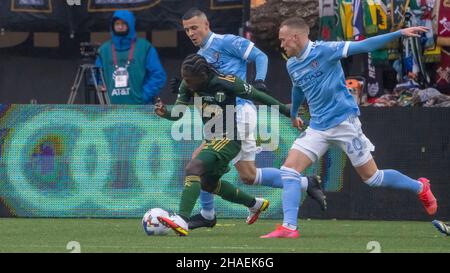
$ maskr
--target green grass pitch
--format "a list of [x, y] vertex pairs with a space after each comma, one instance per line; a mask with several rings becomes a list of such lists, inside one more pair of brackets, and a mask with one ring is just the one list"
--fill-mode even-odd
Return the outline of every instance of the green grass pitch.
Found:
[[255, 253], [286, 252], [356, 252], [369, 253], [371, 248], [369, 242], [374, 241], [379, 243], [381, 252], [445, 252], [450, 253], [450, 238], [439, 233], [430, 222], [398, 221], [358, 221], [324, 220], [301, 220], [300, 232], [301, 236], [297, 239], [261, 239], [257, 237], [273, 230], [278, 221], [272, 220], [260, 220], [251, 226], [246, 225], [244, 219], [219, 219], [218, 225], [212, 229], [199, 229], [192, 231], [188, 237], [180, 237], [171, 232], [169, 236], [148, 236], [144, 233], [140, 219], [32, 219], [0, 218], [0, 252], [71, 252], [67, 248], [67, 244], [71, 241], [80, 242], [81, 252], [171, 252], [180, 253], [185, 252], [230, 253], [234, 252]]

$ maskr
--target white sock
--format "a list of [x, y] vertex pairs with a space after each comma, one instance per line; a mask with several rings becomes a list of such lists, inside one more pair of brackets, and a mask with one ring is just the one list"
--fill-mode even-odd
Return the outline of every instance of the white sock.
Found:
[[202, 208], [200, 212], [203, 217], [208, 220], [213, 220], [215, 215], [215, 211], [214, 209], [210, 210], [206, 210], [203, 209]]
[[301, 188], [303, 192], [307, 190], [308, 186], [308, 181], [307, 177], [302, 176], [300, 179], [301, 184]]
[[256, 201], [253, 207], [249, 208], [252, 211], [254, 211], [260, 208], [262, 204], [263, 200], [264, 199], [259, 198], [255, 198]]
[[423, 191], [423, 185], [424, 184], [420, 183], [421, 184], [419, 190], [418, 189], [418, 194], [421, 194]]
[[297, 226], [295, 225], [290, 224], [286, 223], [283, 223], [283, 227], [287, 228], [288, 229], [293, 231], [297, 230]]
[[253, 183], [255, 185], [261, 185], [262, 181], [261, 180], [262, 174], [262, 170], [259, 168], [256, 169], [256, 174], [255, 179]]

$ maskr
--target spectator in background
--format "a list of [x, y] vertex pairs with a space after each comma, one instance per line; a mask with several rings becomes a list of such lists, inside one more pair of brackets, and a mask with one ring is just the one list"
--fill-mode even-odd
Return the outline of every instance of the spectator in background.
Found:
[[107, 91], [112, 104], [153, 104], [155, 99], [159, 94], [166, 81], [166, 74], [160, 62], [156, 49], [147, 40], [137, 37], [135, 27], [135, 17], [129, 10], [119, 10], [114, 13], [111, 23], [111, 31], [112, 39], [104, 43], [99, 49], [99, 55], [96, 61], [96, 65], [102, 68], [106, 84]]

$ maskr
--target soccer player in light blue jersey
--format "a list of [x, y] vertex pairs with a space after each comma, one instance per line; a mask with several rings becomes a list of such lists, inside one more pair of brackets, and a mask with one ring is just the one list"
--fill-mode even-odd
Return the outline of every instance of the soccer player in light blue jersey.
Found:
[[370, 52], [384, 47], [387, 43], [403, 36], [410, 37], [420, 37], [420, 33], [428, 31], [427, 27], [413, 27], [404, 29], [391, 33], [374, 37], [358, 42], [327, 42], [319, 41], [313, 42], [308, 39], [309, 27], [301, 18], [295, 17], [286, 20], [280, 25], [279, 36], [282, 47], [288, 56], [287, 69], [292, 82], [292, 96], [291, 119], [294, 127], [301, 128], [303, 123], [297, 114], [298, 109], [305, 98], [309, 106], [311, 116], [310, 125], [295, 141], [281, 169], [283, 184], [282, 202], [284, 216], [283, 225], [261, 238], [295, 238], [299, 236], [297, 227], [298, 215], [302, 186], [300, 182], [301, 173], [326, 152], [330, 144], [336, 144], [346, 153], [362, 180], [371, 187], [382, 187], [406, 190], [418, 195], [428, 214], [433, 215], [437, 210], [437, 202], [431, 191], [429, 180], [425, 178], [413, 179], [395, 170], [379, 170], [371, 154], [375, 147], [364, 134], [358, 117], [360, 113], [358, 106], [346, 87], [344, 73], [340, 62], [342, 58], [357, 54]]
[[[182, 19], [183, 27], [187, 35], [195, 46], [199, 47], [198, 54], [203, 56], [213, 67], [223, 74], [236, 76], [246, 82], [247, 62], [254, 62], [256, 66], [256, 75], [252, 85], [258, 90], [268, 91], [264, 82], [267, 73], [268, 57], [250, 41], [242, 37], [230, 34], [220, 35], [211, 31], [206, 14], [197, 8], [192, 8], [186, 12]], [[236, 102], [237, 126], [239, 136], [242, 141], [241, 151], [232, 162], [238, 171], [241, 179], [245, 184], [252, 185], [258, 184], [281, 189], [282, 183], [280, 170], [275, 168], [256, 168], [255, 157], [257, 151], [255, 135], [257, 116], [255, 105], [249, 100], [237, 97]], [[201, 227], [213, 227], [216, 223], [213, 194], [202, 190], [200, 197], [201, 209], [200, 213], [191, 217], [189, 223], [189, 228], [193, 229]], [[307, 189], [308, 194], [320, 204], [323, 210], [327, 207], [325, 197], [322, 191], [318, 177], [303, 177], [302, 182]], [[204, 142], [193, 154], [193, 158], [200, 152], [204, 145]], [[179, 83], [171, 81], [172, 88], [178, 88]], [[248, 225], [254, 221], [247, 221]]]

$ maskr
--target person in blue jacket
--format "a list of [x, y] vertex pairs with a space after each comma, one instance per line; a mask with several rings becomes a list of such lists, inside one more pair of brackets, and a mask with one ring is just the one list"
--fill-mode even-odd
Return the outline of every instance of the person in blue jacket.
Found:
[[101, 45], [96, 63], [96, 67], [101, 67], [103, 72], [107, 91], [112, 104], [153, 104], [155, 99], [159, 94], [166, 81], [166, 74], [161, 64], [156, 50], [148, 40], [137, 37], [135, 26], [135, 18], [132, 12], [125, 10], [119, 10], [114, 13], [111, 22], [111, 31], [112, 39]]

